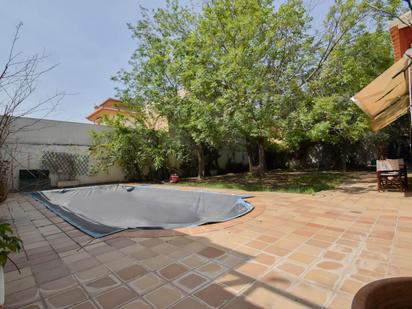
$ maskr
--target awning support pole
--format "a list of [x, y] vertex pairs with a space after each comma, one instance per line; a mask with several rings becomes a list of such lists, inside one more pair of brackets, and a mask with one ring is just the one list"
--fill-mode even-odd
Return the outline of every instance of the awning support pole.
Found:
[[410, 137], [409, 144], [411, 154], [412, 152], [412, 80], [411, 75], [412, 77], [412, 71], [411, 64], [412, 60], [410, 59], [407, 61], [409, 62], [408, 69], [408, 81], [409, 99], [409, 104], [410, 110], [409, 108], [410, 116], [410, 134], [409, 139]]

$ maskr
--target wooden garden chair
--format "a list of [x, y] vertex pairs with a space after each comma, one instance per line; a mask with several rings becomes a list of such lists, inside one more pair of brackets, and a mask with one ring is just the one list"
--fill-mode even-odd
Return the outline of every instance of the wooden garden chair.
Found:
[[386, 188], [393, 188], [398, 189], [402, 192], [406, 191], [408, 186], [407, 179], [407, 175], [406, 166], [403, 160], [394, 159], [389, 159], [385, 160], [376, 160], [377, 175], [378, 187], [378, 191], [381, 191]]

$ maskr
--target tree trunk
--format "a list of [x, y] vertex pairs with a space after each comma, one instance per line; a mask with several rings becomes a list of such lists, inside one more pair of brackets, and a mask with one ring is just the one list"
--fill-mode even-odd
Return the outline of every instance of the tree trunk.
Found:
[[196, 149], [198, 162], [198, 173], [197, 177], [199, 178], [203, 178], [205, 175], [205, 160], [203, 147], [201, 145], [197, 145]]
[[6, 200], [8, 195], [8, 184], [4, 182], [3, 183], [0, 179], [0, 203]]
[[259, 168], [261, 172], [267, 171], [266, 170], [265, 156], [264, 143], [264, 139], [263, 137], [259, 137], [258, 140], [258, 145], [259, 163]]
[[0, 157], [0, 203], [6, 200], [8, 195], [9, 189], [8, 184], [9, 174], [10, 162], [8, 161], [2, 160]]
[[341, 149], [340, 153], [341, 157], [342, 171], [345, 172], [346, 172], [347, 168], [347, 163], [346, 165], [347, 157], [347, 152], [345, 148], [345, 146], [341, 147]]
[[252, 147], [251, 143], [247, 142], [246, 146], [247, 156], [248, 158], [249, 172], [253, 172], [253, 145]]

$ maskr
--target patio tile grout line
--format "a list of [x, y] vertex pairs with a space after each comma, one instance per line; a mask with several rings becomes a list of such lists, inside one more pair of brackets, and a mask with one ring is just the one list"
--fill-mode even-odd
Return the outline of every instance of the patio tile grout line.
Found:
[[[277, 266], [278, 266], [283, 262], [285, 262], [292, 253], [302, 246], [306, 244], [306, 242], [313, 238], [316, 234], [316, 233], [312, 236], [302, 244], [297, 247], [285, 256], [281, 256], [278, 262], [270, 266], [259, 278], [262, 278], [269, 273], [276, 269], [278, 269]], [[290, 290], [298, 284], [300, 283], [299, 280], [304, 280], [303, 275], [308, 272], [310, 268], [309, 265], [314, 265], [318, 260], [319, 259], [315, 259], [312, 263], [307, 266], [307, 268], [305, 265], [305, 271], [303, 272], [298, 276], [292, 276], [288, 273], [287, 272], [287, 277], [291, 279], [293, 279], [291, 286], [286, 289], [286, 291]], [[283, 236], [286, 238], [295, 233], [291, 232]], [[251, 286], [257, 281], [261, 282], [259, 280], [259, 279], [255, 279], [255, 280], [251, 285]], [[266, 248], [274, 244], [274, 243], [270, 244], [264, 248]], [[264, 251], [262, 250], [256, 249], [262, 253], [264, 253]], [[298, 297], [296, 298], [298, 299], [305, 300], [305, 299]], [[284, 272], [283, 270], [279, 269], [280, 272]], [[325, 229], [325, 225], [324, 227], [321, 229]]]
[[[363, 241], [359, 242], [361, 246], [360, 245], [349, 260], [349, 262], [346, 267], [347, 268], [349, 273], [351, 273], [351, 266], [353, 266], [353, 261], [354, 261], [356, 257], [358, 257], [360, 253], [365, 247], [364, 241], [366, 241], [367, 241], [368, 237], [366, 237]], [[339, 278], [337, 282], [336, 286], [332, 291], [336, 296], [336, 292], [346, 292], [340, 290], [341, 284], [347, 277], [348, 273], [344, 273], [344, 275]], [[358, 219], [354, 221], [351, 226], [346, 229], [345, 232], [350, 230], [353, 225], [355, 225], [359, 218], [356, 218]], [[333, 301], [333, 297], [325, 304], [329, 305]], [[369, 233], [370, 235], [370, 230], [373, 228], [369, 226]], [[375, 219], [374, 225], [375, 225], [377, 220]], [[341, 237], [337, 240], [342, 239], [342, 235]]]
[[[323, 229], [324, 231], [329, 226], [323, 225], [323, 227], [308, 239], [304, 243], [297, 247], [285, 256], [281, 257], [280, 261], [270, 267], [262, 276], [267, 274], [271, 271], [278, 267], [281, 263], [286, 261], [291, 254], [296, 251], [302, 246], [306, 244], [309, 240], [314, 239], [316, 235], [321, 233]], [[311, 271], [312, 266], [315, 266], [316, 263], [319, 262], [319, 257], [309, 264], [305, 266], [305, 270], [298, 276], [296, 278], [291, 286], [286, 290], [290, 290], [297, 286], [300, 282], [297, 280], [303, 280], [303, 282], [308, 282], [304, 279], [304, 275]], [[325, 304], [329, 304], [333, 300], [334, 292], [339, 291], [340, 284], [343, 280], [345, 276], [339, 276], [338, 280], [335, 285], [334, 289], [326, 288], [326, 289], [332, 292], [328, 299], [325, 302]], [[343, 239], [347, 239], [343, 237], [345, 233], [351, 229], [349, 227], [340, 232], [340, 236], [331, 244], [336, 244], [338, 240]], [[359, 220], [359, 216], [356, 220], [352, 220], [352, 226]], [[283, 237], [287, 238], [295, 232], [291, 232]], [[354, 254], [352, 260], [359, 254], [359, 252]], [[262, 253], [263, 249], [256, 249]], [[375, 218], [374, 223], [375, 226], [377, 220]], [[322, 251], [328, 250], [325, 247]], [[279, 269], [281, 272], [285, 272], [283, 270]], [[322, 284], [320, 287], [325, 288]], [[369, 227], [369, 231], [373, 228]], [[334, 221], [338, 219], [335, 217]], [[297, 263], [301, 266], [303, 264]], [[270, 246], [269, 244], [265, 249]], [[361, 250], [360, 247], [357, 251]], [[331, 246], [327, 247], [330, 248]]]
[[[38, 286], [40, 297], [46, 305], [48, 308], [47, 304], [46, 299], [53, 296], [58, 295], [67, 290], [65, 289], [54, 294], [50, 295], [46, 297], [42, 295], [40, 285], [39, 283]], [[62, 228], [55, 223], [48, 219], [50, 222], [68, 237], [72, 240], [74, 241]], [[52, 249], [65, 265], [67, 267], [59, 253], [58, 253], [52, 245], [49, 245]], [[30, 200], [29, 203], [32, 207], [41, 213], [44, 217], [48, 218], [42, 211], [36, 208]], [[73, 278], [76, 282], [78, 280], [77, 279], [73, 274], [70, 270], [69, 276]], [[82, 291], [83, 289], [86, 295], [87, 295], [89, 300], [89, 295], [81, 285], [79, 282], [79, 286]], [[41, 231], [39, 231], [43, 238], [48, 242], [49, 242], [46, 236], [41, 233]], [[46, 235], [48, 236], [53, 235], [58, 233], [53, 233], [55, 234]], [[37, 281], [36, 276], [34, 276], [34, 277], [37, 283]], [[35, 229], [38, 229], [37, 225]], [[58, 279], [60, 278], [56, 279], [54, 280], [60, 280]], [[50, 282], [54, 281], [53, 279], [52, 281], [48, 281]], [[75, 304], [71, 307], [78, 304]], [[33, 222], [31, 219], [29, 220]], [[78, 244], [76, 241], [74, 242]], [[70, 288], [66, 289], [69, 290]]]
[[388, 262], [389, 266], [386, 271], [386, 277], [388, 277], [389, 273], [389, 267], [392, 267], [392, 260], [394, 255], [393, 253], [397, 237], [398, 231], [399, 219], [400, 215], [398, 210], [398, 213], [396, 217], [396, 222], [394, 231], [394, 235], [392, 240], [391, 247], [389, 253], [389, 257]]
[[[47, 306], [47, 304], [40, 290], [40, 284], [37, 278], [33, 272], [32, 271], [32, 265], [28, 264], [30, 268], [31, 272], [31, 273], [36, 284], [37, 289], [38, 289], [39, 300]], [[29, 262], [30, 260], [23, 242], [23, 250], [26, 257], [26, 261]], [[19, 200], [17, 203], [19, 207], [24, 212], [22, 213], [26, 214], [26, 210], [21, 206], [21, 202]], [[32, 209], [33, 208], [43, 216], [45, 216], [29, 202], [28, 203]], [[38, 227], [33, 224], [33, 220], [28, 216], [29, 221], [38, 231]], [[43, 240], [48, 242], [47, 238], [39, 231]], [[21, 234], [18, 230], [17, 225], [16, 228], [16, 232], [19, 238]], [[26, 291], [32, 288], [33, 287], [28, 288], [18, 292], [21, 292]], [[50, 246], [54, 252], [58, 255], [54, 248]], [[13, 216], [13, 212], [9, 210], [11, 212], [9, 212], [11, 216]], [[23, 201], [27, 201], [25, 197]], [[21, 305], [24, 306], [28, 304], [26, 304]], [[54, 224], [53, 221], [52, 224]], [[14, 221], [14, 216], [13, 219]]]
[[[73, 240], [71, 236], [66, 233], [62, 228], [48, 218], [45, 214], [32, 203], [30, 199], [28, 201], [25, 196], [25, 200], [30, 206], [32, 208], [41, 214], [41, 215], [52, 223], [47, 225], [52, 225], [59, 229], [60, 231], [77, 244], [79, 244], [77, 241]], [[36, 283], [36, 287], [38, 288], [39, 297], [41, 302], [45, 304], [47, 308], [47, 304], [46, 299], [63, 293], [73, 287], [71, 287], [57, 292], [46, 297], [41, 293], [40, 284], [37, 279], [33, 273], [33, 277]], [[78, 286], [81, 290], [83, 290], [87, 296], [87, 301], [92, 299], [90, 296], [77, 279], [77, 277], [70, 271], [69, 276], [73, 278], [77, 282], [79, 283]], [[55, 233], [48, 235], [44, 235], [39, 231], [44, 241], [49, 242], [47, 236], [58, 234], [59, 233]], [[60, 255], [52, 245], [50, 245], [51, 248], [59, 258], [65, 264], [62, 257]], [[32, 218], [28, 217], [31, 224], [38, 230], [39, 227], [34, 224]], [[27, 254], [25, 247], [24, 250], [26, 257], [26, 261], [30, 261]], [[74, 304], [68, 307], [72, 307], [79, 304]], [[32, 287], [22, 290], [23, 291], [30, 289]], [[84, 250], [83, 246], [79, 248]], [[30, 269], [32, 266], [30, 263], [29, 265]], [[26, 212], [23, 208], [23, 212], [26, 213]], [[18, 203], [21, 208], [20, 201], [19, 203]], [[54, 280], [60, 280], [58, 278]], [[48, 282], [55, 281], [53, 280]], [[12, 212], [9, 213], [12, 214]]]

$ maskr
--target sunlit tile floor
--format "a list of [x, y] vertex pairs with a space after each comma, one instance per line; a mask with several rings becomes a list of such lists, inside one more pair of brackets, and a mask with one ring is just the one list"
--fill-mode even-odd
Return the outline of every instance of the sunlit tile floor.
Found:
[[412, 197], [396, 192], [375, 192], [374, 174], [359, 174], [357, 179], [336, 190], [310, 195], [262, 192], [255, 193], [249, 202], [264, 207], [263, 214], [239, 224], [201, 234], [151, 238], [132, 238], [121, 236], [95, 240], [63, 221], [26, 195], [14, 194], [0, 208], [2, 219], [10, 221], [24, 243], [24, 250], [11, 256], [20, 269], [20, 274], [11, 262], [5, 266], [6, 294], [6, 308], [227, 308], [349, 308], [355, 292], [365, 284], [380, 278], [412, 275]]

